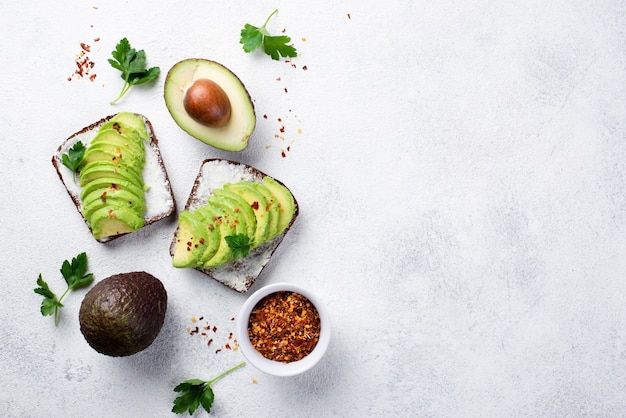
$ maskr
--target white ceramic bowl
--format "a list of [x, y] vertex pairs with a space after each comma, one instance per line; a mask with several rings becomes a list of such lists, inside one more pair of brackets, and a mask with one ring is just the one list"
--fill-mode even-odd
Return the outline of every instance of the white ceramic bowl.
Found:
[[[313, 367], [323, 356], [328, 346], [330, 338], [330, 323], [328, 311], [325, 306], [314, 294], [298, 285], [287, 283], [277, 283], [263, 287], [252, 294], [245, 302], [240, 309], [236, 330], [239, 347], [247, 361], [263, 372], [276, 376], [291, 376], [299, 374]], [[289, 291], [298, 293], [307, 298], [315, 307], [319, 314], [321, 328], [319, 340], [312, 352], [300, 360], [287, 363], [271, 360], [266, 358], [254, 348], [249, 339], [248, 328], [249, 319], [251, 312], [258, 302], [266, 296], [279, 291]]]

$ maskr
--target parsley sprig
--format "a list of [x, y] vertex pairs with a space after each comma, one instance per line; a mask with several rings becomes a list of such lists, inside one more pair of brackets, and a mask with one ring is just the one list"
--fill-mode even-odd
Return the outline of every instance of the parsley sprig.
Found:
[[249, 253], [252, 243], [249, 237], [244, 234], [234, 234], [236, 235], [225, 236], [224, 238], [229, 247], [233, 250], [233, 258], [237, 259], [246, 257]]
[[43, 316], [49, 316], [54, 315], [55, 325], [58, 325], [59, 317], [59, 309], [63, 307], [62, 301], [69, 291], [85, 287], [93, 282], [93, 273], [86, 274], [87, 268], [87, 256], [84, 251], [72, 259], [71, 263], [67, 260], [64, 261], [60, 270], [62, 275], [67, 283], [67, 287], [63, 294], [59, 297], [50, 289], [48, 284], [43, 279], [40, 272], [37, 282], [38, 287], [34, 289], [34, 292], [44, 297], [40, 309]]
[[76, 174], [82, 162], [86, 149], [82, 141], [77, 141], [67, 152], [62, 154], [62, 164], [71, 170], [73, 174], [73, 179], [75, 183], [76, 180]]
[[214, 400], [214, 393], [211, 386], [214, 382], [235, 370], [245, 365], [245, 362], [242, 362], [229, 369], [212, 379], [207, 381], [199, 379], [193, 379], [187, 380], [177, 385], [174, 389], [175, 392], [181, 393], [174, 401], [172, 412], [179, 414], [187, 412], [192, 415], [201, 405], [205, 411], [209, 413]]
[[269, 21], [279, 10], [274, 10], [268, 17], [265, 22], [261, 27], [254, 26], [246, 23], [240, 33], [241, 37], [240, 42], [243, 46], [243, 50], [247, 53], [254, 51], [262, 45], [264, 52], [274, 60], [279, 60], [280, 56], [285, 57], [296, 57], [297, 53], [296, 48], [287, 44], [292, 41], [290, 37], [285, 35], [271, 36], [266, 27]]
[[118, 97], [109, 103], [114, 104], [124, 96], [132, 86], [142, 84], [156, 79], [160, 73], [160, 68], [156, 67], [146, 68], [146, 55], [144, 50], [136, 51], [130, 44], [127, 38], [123, 38], [117, 45], [115, 49], [112, 53], [113, 59], [107, 59], [111, 66], [122, 72], [121, 77], [124, 81], [123, 87]]

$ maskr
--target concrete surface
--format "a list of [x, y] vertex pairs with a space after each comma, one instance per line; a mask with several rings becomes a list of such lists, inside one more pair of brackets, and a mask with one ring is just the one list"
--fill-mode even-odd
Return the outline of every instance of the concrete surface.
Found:
[[[327, 356], [312, 370], [295, 378], [272, 378], [247, 365], [215, 384], [213, 415], [228, 417], [431, 416], [436, 417], [625, 416], [626, 406], [626, 116], [626, 4], [622, 1], [428, 1], [266, 2], [178, 0], [158, 3], [140, 1], [74, 2], [7, 3], [1, 16], [3, 99], [0, 114], [2, 155], [2, 326], [0, 330], [0, 415], [7, 417], [169, 417], [176, 383], [194, 377], [210, 378], [243, 359], [239, 351], [223, 349], [234, 326], [232, 319], [246, 298], [197, 272], [173, 269], [168, 251], [175, 218], [105, 246], [92, 239], [52, 168], [50, 157], [66, 137], [102, 117], [125, 109], [143, 114], [153, 121], [179, 206], [184, 204], [202, 159], [221, 156], [250, 164], [287, 183], [301, 204], [300, 218], [253, 289], [282, 280], [306, 285], [327, 303], [335, 327]], [[169, 309], [163, 330], [151, 348], [130, 358], [107, 358], [90, 349], [80, 334], [77, 313], [85, 290], [67, 296], [58, 327], [39, 313], [40, 297], [32, 292], [39, 272], [55, 291], [62, 292], [61, 262], [86, 250], [96, 280], [124, 271], [145, 270], [162, 279], [169, 293]], [[210, 58], [227, 66], [241, 78], [253, 97], [259, 122], [248, 149], [240, 153], [220, 152], [184, 134], [169, 116], [161, 96], [166, 72], [175, 62], [190, 57]], [[149, 65], [159, 65], [163, 73], [157, 83], [132, 89], [118, 105], [108, 105], [121, 88], [120, 75], [105, 62], [122, 36], [147, 53]], [[268, 28], [291, 36], [301, 56], [289, 63], [241, 51], [238, 34], [245, 22], [260, 25], [274, 8], [280, 9]], [[95, 80], [70, 78], [82, 42], [89, 45]], [[211, 338], [188, 334], [192, 316], [218, 328]]]

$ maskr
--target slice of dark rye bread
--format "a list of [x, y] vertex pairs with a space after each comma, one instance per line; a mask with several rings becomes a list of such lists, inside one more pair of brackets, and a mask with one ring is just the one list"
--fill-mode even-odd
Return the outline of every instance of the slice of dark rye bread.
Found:
[[[247, 292], [262, 272], [286, 234], [290, 230], [298, 215], [300, 209], [294, 195], [295, 210], [291, 221], [284, 231], [269, 241], [251, 250], [248, 256], [242, 259], [235, 260], [221, 266], [205, 269], [195, 268], [199, 271], [234, 290], [241, 293]], [[201, 206], [206, 204], [213, 190], [220, 188], [227, 183], [235, 183], [241, 181], [247, 181], [261, 183], [263, 178], [268, 175], [251, 166], [225, 159], [206, 159], [202, 163], [186, 203], [184, 209], [192, 211]], [[173, 256], [177, 241], [175, 232], [170, 247], [170, 255]], [[276, 179], [275, 180], [286, 187], [283, 183]]]
[[[150, 141], [146, 145], [146, 159], [143, 172], [144, 183], [147, 187], [145, 194], [147, 209], [144, 214], [145, 226], [152, 224], [173, 214], [177, 208], [170, 182], [158, 145], [152, 124], [145, 116], [135, 113], [144, 120]], [[87, 148], [102, 125], [116, 115], [109, 115], [73, 134], [60, 145], [52, 158], [52, 163], [61, 181], [82, 217], [80, 193], [79, 176], [75, 180], [72, 172], [62, 164], [62, 154], [66, 153], [76, 143], [81, 140]], [[125, 234], [121, 234], [97, 240], [103, 243], [108, 242]]]

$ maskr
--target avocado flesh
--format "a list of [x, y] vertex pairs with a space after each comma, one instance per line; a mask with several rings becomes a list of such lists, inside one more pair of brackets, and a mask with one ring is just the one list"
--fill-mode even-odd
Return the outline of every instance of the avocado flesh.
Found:
[[266, 211], [267, 201], [264, 196], [249, 183], [245, 182], [226, 184], [223, 188], [239, 195], [246, 200], [253, 210], [256, 218], [256, 230], [253, 239], [253, 247], [257, 247], [268, 239], [270, 229], [271, 213]]
[[212, 193], [216, 196], [224, 198], [229, 199], [235, 202], [236, 211], [237, 209], [245, 219], [246, 225], [246, 230], [245, 234], [249, 237], [254, 237], [256, 232], [256, 217], [252, 208], [245, 199], [241, 196], [228, 190], [222, 188], [220, 189], [215, 189]]
[[133, 210], [126, 207], [122, 207], [104, 206], [90, 213], [90, 218], [88, 222], [96, 239], [100, 239], [109, 236], [123, 234], [132, 232], [143, 227], [145, 223], [144, 219]]
[[216, 221], [220, 234], [219, 247], [214, 255], [203, 263], [202, 267], [206, 268], [215, 267], [224, 264], [233, 259], [233, 254], [232, 250], [224, 238], [226, 236], [232, 235], [231, 226], [227, 219], [228, 214], [223, 211], [219, 208], [214, 207], [214, 209], [218, 214], [219, 221]]
[[99, 240], [111, 236], [132, 232], [144, 226], [145, 222], [143, 215], [147, 209], [142, 174], [145, 161], [145, 146], [142, 138], [147, 138], [145, 123], [142, 117], [128, 112], [124, 112], [116, 115], [102, 125], [87, 147], [80, 172], [81, 200], [81, 211], [95, 238]]
[[196, 218], [193, 214], [188, 211], [181, 211], [179, 215], [177, 235], [177, 244], [173, 259], [173, 266], [180, 268], [192, 267], [198, 264], [199, 258], [204, 252], [207, 245], [206, 234], [206, 226]]
[[[204, 59], [186, 59], [175, 64], [168, 72], [164, 86], [164, 97], [166, 106], [174, 121], [188, 134], [205, 143], [219, 149], [230, 151], [240, 151], [246, 148], [256, 124], [256, 118], [252, 102], [246, 89], [237, 76], [224, 66], [216, 62]], [[227, 95], [231, 105], [231, 118], [225, 126], [218, 128], [213, 128], [205, 126], [192, 119], [186, 111], [183, 104], [185, 93], [190, 86], [198, 79], [208, 79], [219, 85]]]
[[268, 176], [263, 178], [263, 183], [270, 191], [274, 197], [278, 208], [279, 214], [278, 229], [277, 233], [280, 234], [288, 227], [291, 222], [295, 211], [295, 201], [290, 191], [284, 186], [274, 179]]
[[143, 155], [145, 152], [145, 148], [143, 143], [137, 132], [129, 129], [127, 134], [123, 135], [113, 128], [101, 128], [96, 136], [90, 141], [90, 146], [101, 145], [115, 151], [119, 150], [123, 154], [129, 152], [136, 155]]
[[260, 183], [250, 183], [254, 188], [265, 197], [267, 204], [263, 209], [266, 212], [269, 219], [269, 228], [268, 235], [265, 240], [268, 240], [276, 236], [278, 232], [278, 225], [280, 213], [279, 214], [278, 205], [276, 200], [269, 189], [264, 185]]
[[229, 225], [231, 233], [228, 235], [242, 234], [247, 235], [247, 221], [239, 208], [236, 201], [226, 198], [213, 195], [208, 200], [209, 205], [222, 209], [223, 212], [227, 214], [227, 221]]
[[[119, 129], [121, 134], [126, 134], [131, 131], [135, 131], [142, 140], [147, 141], [149, 137], [146, 129], [146, 125], [143, 119], [135, 114], [130, 112], [120, 112], [103, 125], [104, 128], [110, 126], [115, 128], [113, 129]], [[117, 124], [117, 127], [113, 127]]]
[[140, 352], [150, 346], [159, 334], [165, 319], [167, 308], [167, 293], [162, 283], [156, 277], [144, 272], [130, 272], [111, 276], [102, 280], [89, 290], [85, 296], [80, 307], [79, 314], [80, 330], [88, 343], [93, 349], [102, 354], [116, 357], [127, 356]]
[[80, 171], [80, 185], [84, 186], [96, 179], [104, 177], [121, 180], [138, 184], [142, 184], [142, 175], [133, 167], [129, 167], [121, 166], [111, 161], [95, 161], [83, 166]]
[[105, 196], [113, 196], [124, 192], [129, 193], [134, 196], [129, 196], [129, 200], [145, 200], [145, 194], [144, 190], [138, 187], [137, 183], [122, 179], [103, 176], [93, 180], [94, 181], [88, 183], [81, 191], [81, 198], [84, 207], [87, 204], [89, 196], [94, 194], [95, 191], [99, 196], [105, 193]]
[[221, 229], [216, 222], [220, 213], [210, 206], [203, 206], [196, 209], [193, 213], [205, 226], [207, 230], [206, 246], [203, 254], [200, 255], [198, 259], [199, 261], [198, 265], [202, 265], [213, 257], [218, 250], [221, 242]]
[[137, 213], [143, 214], [147, 208], [144, 200], [127, 191], [123, 190], [112, 191], [106, 194], [98, 190], [90, 194], [83, 200], [84, 204], [81, 208], [84, 217], [90, 219], [96, 211], [102, 208], [118, 209], [121, 208], [129, 208], [133, 210]]

